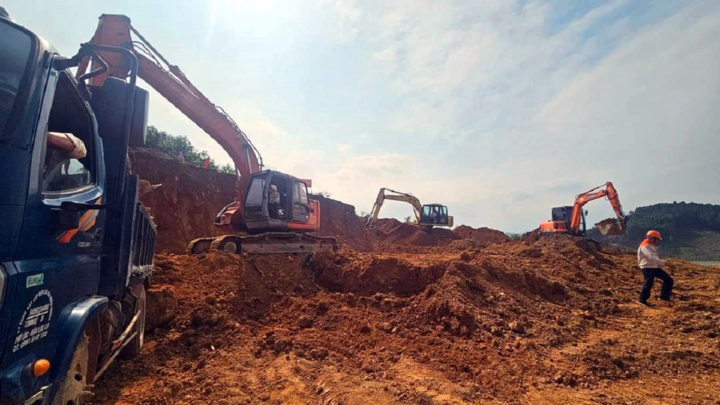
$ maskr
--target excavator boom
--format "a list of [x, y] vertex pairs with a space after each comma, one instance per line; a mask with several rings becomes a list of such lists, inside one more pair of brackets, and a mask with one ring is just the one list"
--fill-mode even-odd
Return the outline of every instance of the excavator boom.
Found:
[[[97, 44], [129, 48], [133, 49], [138, 59], [140, 77], [221, 145], [232, 159], [239, 173], [242, 184], [246, 184], [251, 175], [262, 170], [262, 158], [247, 136], [227, 114], [204, 96], [186, 77], [177, 66], [171, 64], [136, 30], [131, 26], [129, 17], [121, 15], [105, 15], [100, 16], [100, 22], [91, 42]], [[124, 78], [129, 73], [129, 66], [117, 53], [99, 52], [100, 56], [109, 64], [109, 71], [91, 79], [91, 84], [100, 85], [108, 76]], [[84, 74], [89, 61], [85, 60], [78, 68], [78, 76]], [[141, 41], [133, 41], [131, 32], [137, 37]]]
[[[224, 110], [214, 104], [200, 91], [191, 82], [178, 67], [170, 63], [132, 26], [129, 18], [122, 15], [103, 14], [91, 42], [98, 45], [127, 48], [133, 51], [138, 61], [140, 77], [221, 145], [234, 162], [238, 176], [237, 199], [224, 207], [216, 217], [216, 223], [226, 235], [221, 238], [200, 238], [191, 242], [188, 251], [198, 253], [210, 248], [214, 248], [238, 252], [242, 251], [264, 253], [303, 251], [315, 243], [331, 244], [335, 249], [338, 243], [333, 239], [298, 234], [319, 230], [320, 224], [320, 207], [318, 201], [310, 199], [307, 189], [312, 182], [274, 171], [263, 171], [262, 157], [247, 136]], [[90, 65], [92, 70], [103, 72], [91, 78], [91, 85], [101, 85], [109, 77], [125, 79], [129, 71], [129, 64], [119, 53], [99, 51], [98, 55], [103, 61], [84, 59], [78, 66], [77, 77], [83, 76]], [[237, 235], [236, 232], [253, 233], [252, 237], [245, 235]], [[102, 71], [102, 62], [107, 65], [107, 71]], [[276, 197], [271, 201], [269, 197], [273, 192]]]

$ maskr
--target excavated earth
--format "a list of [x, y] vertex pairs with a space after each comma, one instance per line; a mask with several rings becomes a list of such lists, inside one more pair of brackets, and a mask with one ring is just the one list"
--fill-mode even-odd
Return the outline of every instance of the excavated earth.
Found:
[[[703, 267], [679, 260], [670, 260], [669, 270], [676, 280], [675, 303], [658, 302], [652, 309], [634, 303], [642, 278], [632, 254], [582, 239], [565, 236], [534, 238], [511, 242], [501, 232], [467, 227], [427, 231], [391, 220], [382, 221], [372, 230], [366, 229], [352, 207], [326, 198], [322, 207], [326, 231], [343, 241], [340, 252], [321, 250], [310, 256], [242, 256], [216, 252], [193, 257], [169, 252], [158, 255], [149, 303], [147, 344], [137, 360], [117, 362], [96, 385], [95, 404], [556, 404], [720, 404], [720, 268]], [[168, 227], [160, 227], [160, 239], [186, 235]], [[158, 203], [152, 212], [173, 208]]]

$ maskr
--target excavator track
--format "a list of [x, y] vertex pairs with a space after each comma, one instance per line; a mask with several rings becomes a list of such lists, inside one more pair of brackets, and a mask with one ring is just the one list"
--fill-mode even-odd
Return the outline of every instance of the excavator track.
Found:
[[270, 232], [254, 235], [225, 235], [213, 238], [209, 237], [195, 239], [188, 244], [187, 254], [196, 254], [205, 253], [212, 250], [221, 250], [226, 252], [240, 254], [244, 253], [251, 254], [287, 254], [310, 253], [319, 247], [328, 247], [336, 251], [339, 247], [337, 239], [333, 237], [326, 237], [305, 233], [277, 232]]

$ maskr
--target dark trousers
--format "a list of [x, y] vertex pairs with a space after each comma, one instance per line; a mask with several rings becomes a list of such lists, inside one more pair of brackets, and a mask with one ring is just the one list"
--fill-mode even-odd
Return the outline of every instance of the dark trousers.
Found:
[[644, 278], [644, 282], [639, 299], [644, 302], [650, 297], [651, 291], [654, 284], [655, 278], [662, 279], [663, 283], [660, 295], [661, 299], [669, 299], [671, 295], [674, 283], [674, 279], [666, 272], [659, 268], [646, 268], [642, 270]]

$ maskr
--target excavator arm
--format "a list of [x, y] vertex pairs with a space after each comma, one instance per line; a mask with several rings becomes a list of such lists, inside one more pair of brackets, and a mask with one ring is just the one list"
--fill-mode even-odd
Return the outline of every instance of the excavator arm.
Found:
[[[232, 159], [239, 175], [238, 202], [243, 202], [242, 193], [251, 175], [262, 170], [262, 158], [247, 136], [227, 114], [203, 95], [187, 78], [177, 66], [171, 64], [137, 31], [132, 27], [130, 19], [122, 15], [111, 15], [103, 14], [91, 43], [101, 45], [121, 47], [133, 50], [139, 62], [139, 76], [220, 144]], [[129, 71], [129, 65], [120, 54], [107, 52], [97, 52], [109, 66], [108, 71], [91, 79], [92, 85], [101, 85], [107, 77], [125, 78]], [[97, 62], [86, 59], [79, 65], [77, 73], [78, 77], [85, 73], [89, 63], [93, 63], [93, 69], [97, 67]], [[135, 34], [138, 40], [134, 42], [131, 33]]]
[[[188, 251], [194, 254], [216, 249], [237, 253], [299, 253], [311, 251], [315, 245], [322, 244], [337, 248], [336, 238], [316, 236], [308, 233], [319, 229], [321, 214], [319, 201], [308, 198], [307, 187], [311, 187], [311, 181], [297, 178], [277, 171], [263, 170], [262, 158], [246, 135], [222, 108], [218, 107], [196, 88], [177, 66], [170, 64], [132, 25], [127, 16], [102, 14], [91, 44], [130, 49], [138, 59], [138, 75], [178, 109], [222, 146], [234, 162], [237, 174], [236, 200], [222, 208], [215, 219], [215, 224], [221, 229], [222, 237], [202, 237], [189, 242]], [[128, 75], [130, 66], [127, 59], [115, 53], [98, 50], [98, 61], [87, 57], [79, 63], [77, 76], [81, 78], [90, 65], [94, 73], [90, 79], [90, 85], [101, 86], [108, 77], [124, 80]], [[279, 203], [270, 203], [266, 197], [270, 186], [280, 187], [284, 190], [286, 198]], [[244, 193], [250, 194], [251, 185], [257, 185], [254, 200], [246, 206]]]
[[[618, 194], [611, 181], [594, 188], [576, 196], [570, 223], [572, 232], [576, 233], [579, 229], [582, 218], [583, 207], [587, 203], [598, 199], [607, 197], [618, 219], [610, 222], [604, 221], [596, 225], [600, 231], [606, 234], [610, 233], [614, 234], [625, 229], [624, 228], [627, 220], [620, 203]], [[608, 225], [616, 224], [617, 226], [614, 230]], [[606, 228], [601, 229], [601, 225]]]
[[[385, 200], [389, 200], [405, 202], [412, 205], [416, 221], [419, 225], [422, 211], [422, 205], [417, 197], [410, 194], [399, 192], [391, 189], [381, 188], [379, 192], [370, 215], [367, 222], [368, 227], [372, 227], [377, 220], [381, 209]], [[394, 193], [392, 194], [387, 194], [386, 192]]]

